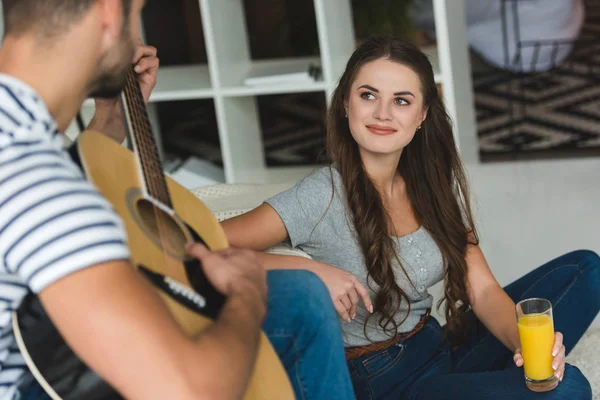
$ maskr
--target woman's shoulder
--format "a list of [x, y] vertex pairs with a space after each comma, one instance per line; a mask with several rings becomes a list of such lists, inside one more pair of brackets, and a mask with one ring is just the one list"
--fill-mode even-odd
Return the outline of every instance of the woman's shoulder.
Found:
[[321, 203], [325, 205], [330, 205], [338, 196], [341, 192], [341, 179], [337, 170], [331, 166], [325, 166], [315, 170], [297, 183], [294, 189], [295, 195], [306, 201], [312, 203]]
[[329, 193], [331, 193], [331, 188], [338, 185], [339, 179], [339, 174], [335, 168], [331, 166], [325, 166], [317, 169], [312, 172], [304, 178], [298, 182], [297, 186], [302, 187], [308, 189], [313, 189], [322, 191], [329, 188]]

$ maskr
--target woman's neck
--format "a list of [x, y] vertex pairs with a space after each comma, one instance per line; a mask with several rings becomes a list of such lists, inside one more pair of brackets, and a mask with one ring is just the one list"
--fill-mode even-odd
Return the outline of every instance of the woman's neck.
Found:
[[398, 175], [397, 169], [400, 160], [401, 152], [385, 155], [372, 153], [362, 150], [361, 151], [361, 158], [366, 172], [377, 189], [384, 198], [392, 198]]

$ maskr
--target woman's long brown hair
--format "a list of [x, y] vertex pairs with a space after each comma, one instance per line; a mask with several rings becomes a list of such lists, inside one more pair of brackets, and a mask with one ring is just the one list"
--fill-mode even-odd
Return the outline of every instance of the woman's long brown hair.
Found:
[[420, 78], [425, 107], [428, 111], [426, 118], [412, 140], [403, 150], [397, 170], [405, 181], [407, 194], [417, 221], [430, 233], [439, 247], [446, 265], [444, 277], [444, 296], [438, 303], [438, 309], [443, 305], [449, 333], [455, 343], [460, 341], [467, 332], [467, 323], [463, 315], [470, 307], [467, 292], [467, 267], [465, 258], [468, 244], [478, 244], [478, 239], [470, 206], [468, 186], [453, 136], [451, 121], [446, 111], [435, 84], [432, 67], [427, 57], [414, 44], [391, 37], [372, 37], [359, 46], [348, 61], [346, 69], [334, 93], [327, 117], [327, 152], [340, 174], [358, 238], [364, 256], [369, 278], [380, 286], [373, 303], [380, 327], [394, 335], [399, 329], [394, 317], [398, 313], [401, 302], [409, 302], [406, 293], [396, 284], [393, 262], [398, 263], [401, 270], [405, 273], [397, 253], [394, 241], [390, 234], [391, 220], [379, 193], [365, 171], [360, 155], [358, 146], [351, 135], [344, 105], [356, 76], [361, 67], [370, 62], [382, 58], [392, 60], [412, 69]]

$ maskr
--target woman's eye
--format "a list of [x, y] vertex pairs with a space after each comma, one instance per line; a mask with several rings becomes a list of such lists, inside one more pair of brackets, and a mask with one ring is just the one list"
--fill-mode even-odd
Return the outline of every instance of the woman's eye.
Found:
[[375, 97], [372, 93], [368, 92], [365, 92], [361, 94], [360, 97], [365, 100], [370, 100], [375, 98]]
[[404, 99], [402, 98], [396, 98], [395, 101], [396, 104], [399, 105], [409, 105], [410, 103]]

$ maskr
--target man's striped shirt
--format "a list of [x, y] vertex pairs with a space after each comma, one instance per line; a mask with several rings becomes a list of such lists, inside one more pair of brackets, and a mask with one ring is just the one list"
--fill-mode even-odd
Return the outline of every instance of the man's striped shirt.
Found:
[[9, 398], [28, 371], [17, 347], [11, 325], [11, 316], [29, 292], [39, 293], [60, 279], [79, 270], [104, 262], [130, 258], [122, 223], [109, 204], [84, 177], [63, 148], [63, 141], [56, 124], [44, 103], [31, 87], [10, 76], [0, 74], [0, 399]]

